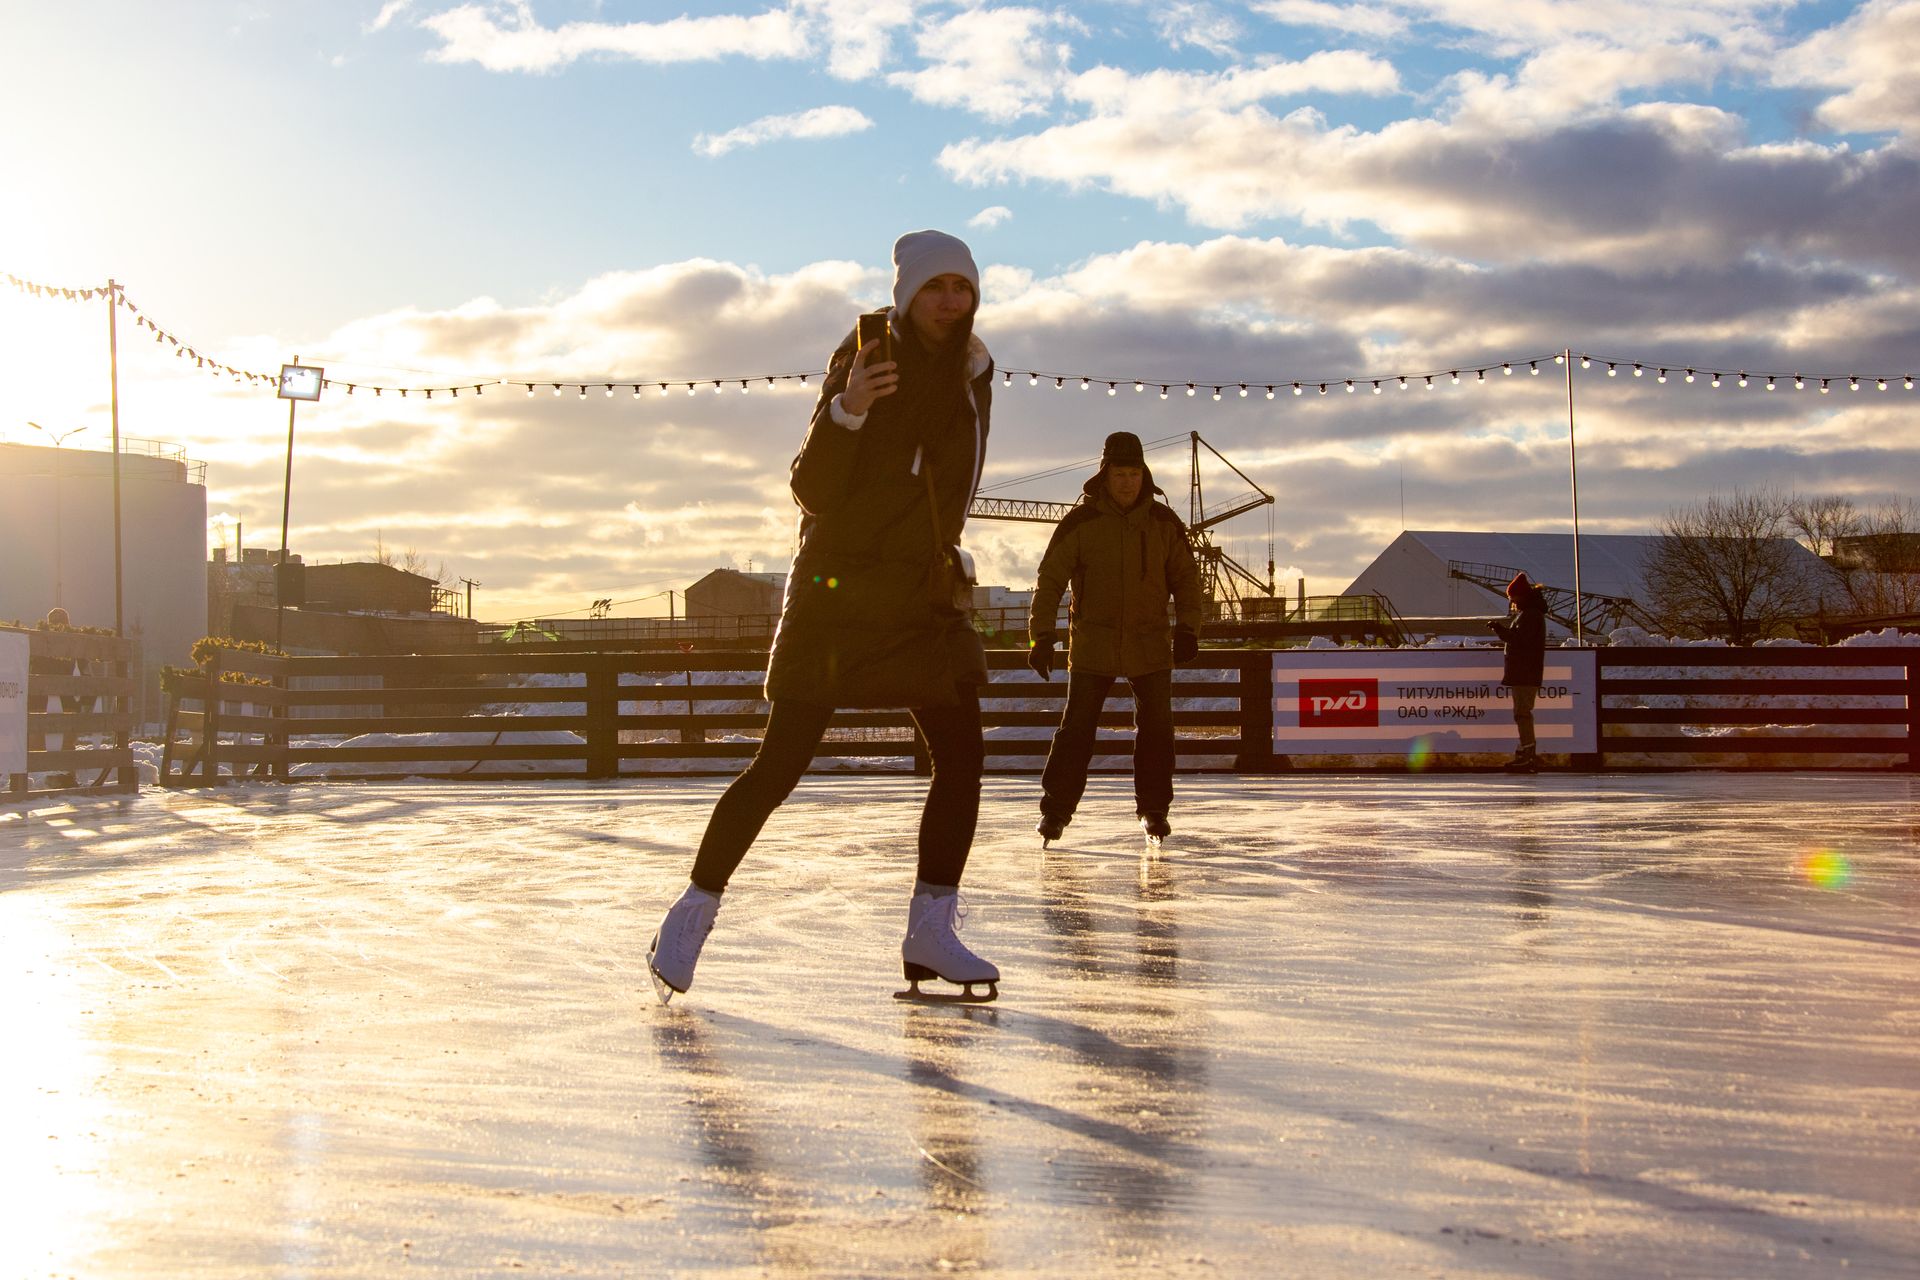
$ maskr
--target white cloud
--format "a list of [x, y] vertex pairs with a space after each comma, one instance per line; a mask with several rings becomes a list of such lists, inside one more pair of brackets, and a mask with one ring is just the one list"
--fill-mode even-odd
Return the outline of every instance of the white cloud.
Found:
[[1043, 111], [1067, 78], [1072, 47], [1054, 34], [1081, 30], [1080, 24], [1066, 14], [1019, 7], [967, 9], [951, 17], [923, 24], [916, 41], [917, 52], [927, 65], [923, 70], [888, 74], [887, 81], [910, 92], [916, 99], [933, 105], [961, 107], [994, 120], [1009, 120]]
[[875, 122], [855, 108], [844, 106], [823, 106], [796, 113], [763, 117], [747, 124], [717, 135], [700, 134], [695, 140], [692, 149], [701, 154], [716, 157], [738, 148], [758, 146], [771, 141], [786, 139], [812, 140], [843, 136], [871, 129]]
[[1408, 20], [1385, 5], [1332, 3], [1327, 0], [1268, 0], [1251, 6], [1255, 12], [1286, 25], [1322, 27], [1362, 36], [1383, 37], [1397, 36], [1408, 28]]
[[604, 56], [658, 64], [713, 60], [736, 56], [760, 60], [797, 58], [812, 50], [805, 25], [792, 10], [771, 10], [755, 15], [684, 16], [660, 22], [605, 23], [577, 22], [551, 28], [540, 25], [526, 0], [513, 0], [503, 5], [466, 4], [420, 20], [420, 25], [438, 35], [444, 43], [429, 56], [442, 63], [472, 62], [492, 71], [544, 72], [558, 70], [583, 57]]
[[969, 227], [991, 230], [1003, 225], [1014, 217], [1013, 210], [1000, 204], [983, 209], [967, 221]]
[[391, 22], [411, 6], [413, 0], [386, 0], [375, 18], [364, 26], [363, 30], [368, 33], [375, 33], [386, 29]]
[[1223, 56], [1231, 56], [1237, 52], [1236, 44], [1243, 33], [1239, 22], [1209, 3], [1198, 3], [1185, 0], [1179, 3], [1155, 5], [1155, 17], [1160, 37], [1175, 48], [1190, 45]]
[[862, 80], [879, 74], [893, 59], [893, 37], [911, 26], [916, 12], [916, 0], [795, 0], [794, 11], [803, 14], [829, 47], [828, 71], [842, 80]]
[[1920, 77], [1913, 68], [1920, 63], [1920, 0], [1870, 0], [1844, 22], [1813, 36], [1780, 59], [1778, 83], [1844, 90], [1820, 103], [1815, 116], [1824, 125], [1843, 132], [1899, 132], [1910, 138], [1920, 135]]

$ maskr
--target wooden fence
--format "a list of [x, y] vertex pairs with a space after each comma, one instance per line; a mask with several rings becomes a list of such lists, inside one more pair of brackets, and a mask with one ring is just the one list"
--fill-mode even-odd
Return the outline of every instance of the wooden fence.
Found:
[[[566, 645], [527, 645], [456, 654], [376, 658], [273, 658], [224, 651], [200, 674], [176, 682], [161, 773], [166, 785], [209, 785], [237, 775], [270, 778], [407, 776], [445, 778], [606, 778], [654, 774], [732, 774], [755, 752], [768, 709], [759, 696], [765, 653], [610, 652]], [[1723, 764], [1731, 753], [1766, 764], [1800, 752], [1835, 758], [1866, 755], [1920, 768], [1920, 647], [1868, 649], [1599, 649], [1601, 752], [1571, 759], [1575, 768], [1663, 768]], [[1313, 763], [1274, 755], [1271, 650], [1207, 650], [1174, 680], [1176, 756], [1184, 770], [1265, 772]], [[990, 772], [1038, 770], [1064, 703], [1066, 681], [1035, 682], [1018, 651], [990, 651], [992, 682], [981, 692]], [[816, 769], [854, 757], [924, 770], [928, 758], [902, 712], [841, 712], [817, 752]], [[1130, 710], [1110, 704], [1101, 726], [1125, 729]], [[1763, 725], [1820, 726], [1817, 737], [1794, 731], [1755, 733]], [[1121, 740], [1103, 767], [1123, 769], [1130, 744]], [[711, 673], [734, 683], [694, 683], [696, 673]], [[369, 735], [420, 735], [400, 741], [368, 741]], [[1380, 767], [1405, 768], [1404, 759], [1379, 757]], [[1710, 668], [1734, 668], [1745, 674], [1697, 675]]]
[[90, 632], [19, 629], [29, 637], [29, 668], [27, 688], [27, 772], [7, 775], [7, 789], [0, 799], [10, 801], [56, 795], [135, 791], [138, 775], [129, 741], [136, 719], [132, 704], [140, 689], [132, 671], [134, 641]]

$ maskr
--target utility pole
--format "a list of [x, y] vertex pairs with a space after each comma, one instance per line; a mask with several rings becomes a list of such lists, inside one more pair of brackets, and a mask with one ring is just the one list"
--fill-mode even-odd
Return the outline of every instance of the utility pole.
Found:
[[318, 401], [325, 384], [324, 371], [317, 367], [301, 366], [297, 353], [292, 363], [282, 366], [276, 395], [289, 403], [287, 447], [283, 493], [282, 537], [276, 575], [276, 649], [283, 649], [284, 610], [291, 576], [288, 544], [291, 474], [293, 462], [295, 415], [299, 401]]
[[117, 312], [118, 284], [110, 277], [107, 288], [107, 306], [109, 322], [110, 366], [110, 404], [112, 439], [112, 455], [111, 462], [114, 518], [114, 582], [115, 636], [124, 636], [121, 471], [117, 363]]
[[1579, 535], [1580, 537], [1577, 476], [1577, 452], [1575, 446], [1575, 412], [1573, 362], [1571, 351], [1569, 347], [1563, 354], [1566, 384], [1569, 431], [1570, 478], [1572, 494], [1574, 618], [1576, 644], [1583, 644], [1584, 640]]
[[466, 616], [470, 621], [474, 617], [472, 600], [473, 588], [483, 584], [465, 577], [457, 579], [464, 584], [466, 589]]

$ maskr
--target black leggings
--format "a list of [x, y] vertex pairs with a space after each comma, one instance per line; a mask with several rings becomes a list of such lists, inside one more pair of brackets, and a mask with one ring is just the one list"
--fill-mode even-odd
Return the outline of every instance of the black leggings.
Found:
[[[698, 851], [691, 878], [695, 885], [710, 892], [722, 892], [771, 813], [789, 795], [807, 768], [833, 714], [833, 708], [785, 699], [773, 702], [761, 746], [747, 769], [733, 781], [716, 805]], [[959, 885], [977, 822], [984, 757], [978, 690], [972, 685], [961, 685], [957, 705], [911, 710], [932, 757], [932, 779], [921, 818], [918, 840], [918, 879], [930, 884]]]

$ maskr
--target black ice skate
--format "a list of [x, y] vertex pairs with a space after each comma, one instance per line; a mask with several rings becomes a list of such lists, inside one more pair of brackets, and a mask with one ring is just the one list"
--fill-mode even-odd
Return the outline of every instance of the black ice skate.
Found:
[[1171, 834], [1170, 825], [1165, 814], [1142, 814], [1139, 818], [1140, 825], [1145, 835], [1149, 846], [1157, 848], [1165, 838]]
[[1044, 813], [1034, 829], [1041, 836], [1043, 843], [1043, 850], [1053, 842], [1061, 839], [1068, 819]]

